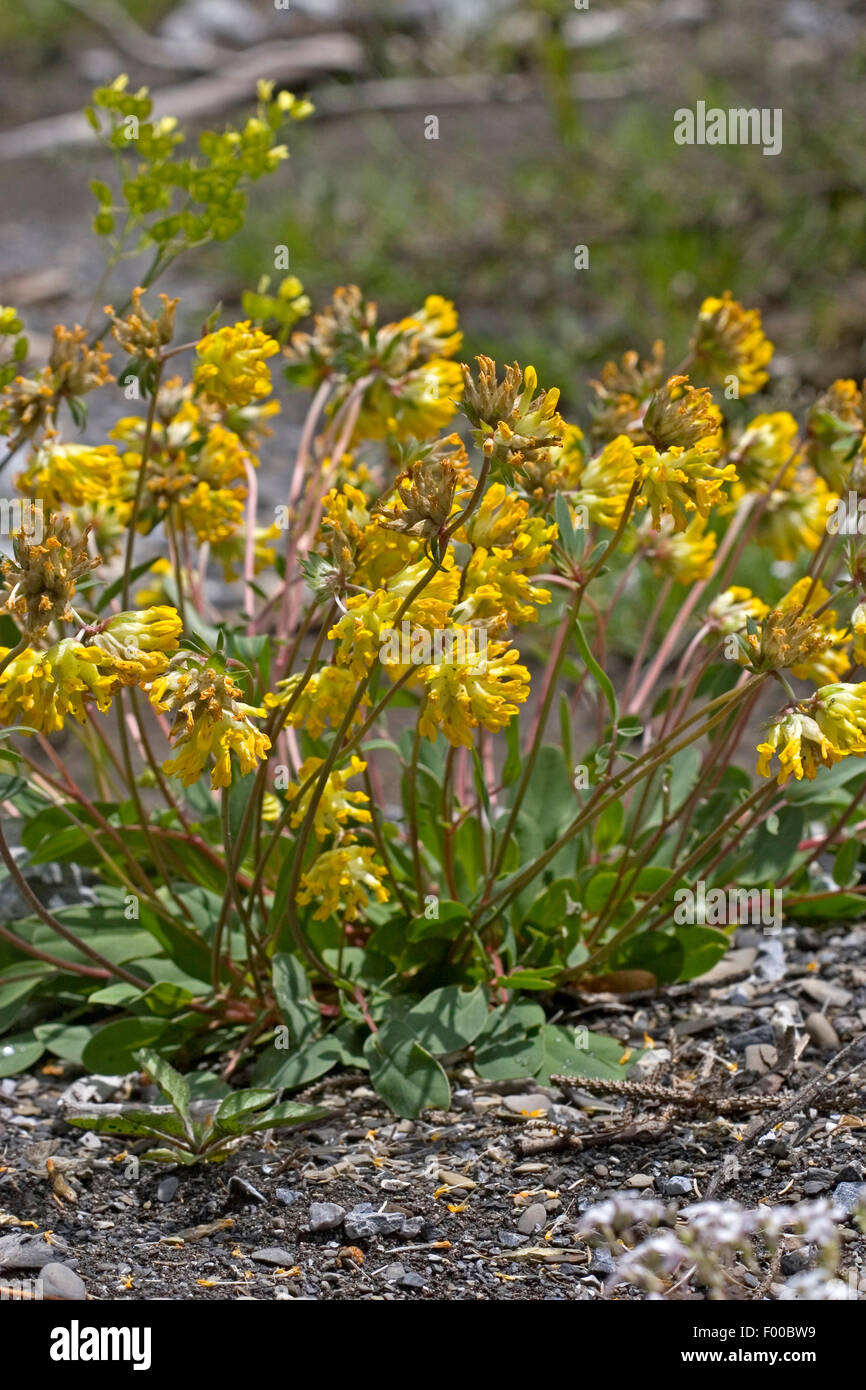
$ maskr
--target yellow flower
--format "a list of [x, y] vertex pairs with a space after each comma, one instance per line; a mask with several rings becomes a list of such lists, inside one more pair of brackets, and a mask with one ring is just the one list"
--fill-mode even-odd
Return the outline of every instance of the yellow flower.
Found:
[[664, 516], [661, 528], [657, 531], [651, 530], [641, 535], [641, 543], [656, 572], [674, 579], [677, 583], [688, 585], [708, 578], [712, 572], [714, 555], [716, 547], [716, 535], [711, 531], [707, 531], [707, 519], [697, 514], [684, 531], [677, 533], [670, 518]]
[[455, 416], [463, 389], [462, 373], [458, 364], [445, 358], [434, 357], [408, 369], [398, 379], [385, 374], [376, 378], [365, 394], [351, 442], [380, 439], [392, 434], [399, 440], [411, 438], [423, 440], [440, 433]]
[[272, 381], [266, 361], [280, 350], [277, 342], [259, 329], [252, 329], [248, 320], [207, 335], [197, 345], [196, 354], [198, 361], [194, 373], [195, 385], [210, 398], [225, 405], [242, 407], [259, 400], [272, 392]]
[[792, 562], [805, 551], [813, 552], [826, 534], [827, 519], [834, 500], [822, 478], [809, 470], [791, 468], [791, 473], [782, 479], [782, 485], [771, 492], [766, 505], [758, 520], [755, 535], [758, 543], [770, 549], [777, 560]]
[[775, 754], [779, 760], [778, 785], [783, 785], [793, 776], [798, 780], [815, 778], [818, 766], [832, 767], [843, 755], [824, 734], [815, 719], [799, 709], [785, 713], [770, 725], [767, 737], [757, 748], [759, 756], [756, 768], [757, 774], [768, 779], [771, 775], [771, 763]]
[[504, 642], [487, 643], [485, 648], [479, 651], [474, 642], [466, 641], [464, 653], [467, 659], [461, 662], [446, 661], [422, 668], [419, 674], [425, 683], [426, 695], [418, 726], [421, 734], [434, 741], [440, 727], [451, 745], [473, 747], [473, 731], [480, 725], [494, 733], [507, 726], [529, 694], [530, 676], [527, 668], [519, 664], [519, 653]]
[[[347, 666], [357, 680], [362, 680], [377, 660], [403, 602], [417, 582], [429, 568], [429, 561], [420, 561], [402, 571], [390, 581], [388, 591], [378, 590], [371, 594], [355, 594], [347, 600], [345, 613], [327, 634], [336, 643], [335, 660], [338, 665]], [[424, 590], [412, 603], [403, 617], [411, 625], [432, 632], [447, 626], [450, 605], [456, 597], [459, 585], [459, 573], [448, 556], [450, 565], [439, 570]]]
[[[318, 738], [328, 726], [338, 728], [357, 689], [357, 680], [347, 666], [326, 665], [312, 675], [298, 695], [297, 691], [303, 678], [300, 673], [278, 683], [277, 692], [266, 694], [264, 704], [269, 708], [277, 708], [295, 701], [287, 717], [287, 722], [294, 727], [303, 727], [312, 738]], [[362, 707], [358, 707], [352, 723], [361, 723], [363, 718]]]
[[318, 899], [319, 905], [313, 916], [317, 920], [324, 920], [342, 910], [344, 921], [354, 921], [360, 910], [367, 907], [371, 894], [380, 902], [388, 901], [388, 893], [381, 881], [386, 873], [385, 867], [375, 862], [373, 847], [353, 846], [325, 851], [302, 876], [302, 888], [297, 897], [298, 904], [304, 905]]
[[[317, 837], [324, 840], [329, 834], [345, 840], [344, 826], [348, 819], [367, 824], [372, 820], [371, 813], [362, 807], [370, 800], [364, 792], [346, 790], [347, 780], [365, 771], [366, 763], [353, 754], [347, 767], [331, 772], [315, 811], [313, 825]], [[297, 782], [292, 782], [287, 789], [287, 798], [295, 800], [306, 782], [323, 764], [323, 758], [309, 757], [300, 767]], [[297, 802], [290, 821], [293, 827], [299, 826], [305, 817], [316, 785], [315, 780]]]
[[710, 442], [702, 441], [688, 450], [676, 445], [661, 455], [651, 446], [638, 446], [634, 448], [641, 488], [641, 499], [650, 506], [654, 527], [659, 528], [661, 514], [672, 515], [675, 531], [683, 531], [688, 524], [690, 512], [697, 510], [704, 517], [708, 516], [711, 508], [724, 498], [722, 484], [736, 479], [736, 469], [732, 464], [716, 467], [718, 452]]
[[466, 363], [462, 367], [465, 389], [464, 409], [469, 420], [477, 428], [477, 439], [491, 457], [495, 468], [508, 476], [516, 469], [526, 469], [527, 478], [535, 478], [546, 470], [553, 457], [551, 451], [560, 449], [566, 425], [558, 411], [559, 390], [554, 389], [538, 392], [537, 372], [531, 365], [523, 369], [516, 363], [506, 367], [503, 380], [498, 379], [496, 363], [486, 356], [477, 356], [477, 381]]
[[619, 525], [633, 485], [639, 475], [633, 444], [624, 433], [606, 444], [603, 450], [586, 464], [582, 471], [578, 488], [573, 494], [571, 500], [583, 520], [614, 530]]
[[740, 586], [732, 586], [717, 596], [708, 607], [708, 617], [714, 628], [725, 636], [746, 631], [749, 620], [757, 621], [763, 618], [769, 611], [769, 607], [747, 588]]
[[209, 542], [214, 545], [221, 545], [234, 537], [244, 522], [244, 489], [213, 488], [206, 482], [200, 481], [192, 492], [178, 499], [178, 510], [182, 523], [191, 529], [199, 543]]
[[[59, 731], [63, 726], [66, 714], [70, 714], [81, 724], [87, 719], [86, 705], [92, 701], [102, 713], [109, 708], [113, 691], [117, 686], [115, 664], [110, 654], [95, 647], [86, 647], [74, 639], [68, 637], [41, 653], [28, 648], [0, 673], [0, 723], [9, 724], [19, 717], [25, 725], [47, 734]], [[9, 649], [2, 648], [0, 657], [7, 655]]]
[[48, 443], [34, 454], [27, 468], [15, 481], [19, 489], [42, 499], [50, 506], [78, 507], [93, 503], [102, 505], [128, 501], [132, 496], [136, 474], [114, 445], [100, 446]]
[[625, 353], [619, 364], [613, 361], [607, 362], [601, 371], [601, 380], [588, 382], [596, 394], [596, 402], [591, 406], [593, 416], [592, 437], [596, 444], [609, 442], [620, 435], [626, 435], [634, 442], [648, 442], [643, 427], [644, 402], [662, 383], [665, 345], [659, 339], [653, 344], [652, 360], [640, 362], [638, 353], [632, 349]]
[[840, 754], [862, 756], [866, 751], [866, 683], [831, 683], [818, 689], [807, 705], [825, 738], [829, 740]]
[[[462, 622], [503, 617], [506, 622], [521, 623], [537, 621], [537, 605], [542, 606], [551, 602], [551, 591], [532, 583], [526, 571], [536, 567], [531, 561], [527, 567], [521, 555], [509, 549], [496, 547], [489, 551], [478, 546], [464, 572], [463, 598], [453, 614]], [[537, 538], [555, 528], [545, 528], [543, 518], [532, 518], [538, 525]], [[550, 549], [541, 547], [546, 555]]]
[[725, 384], [728, 377], [733, 376], [737, 379], [739, 396], [754, 394], [768, 379], [767, 366], [773, 355], [773, 344], [764, 336], [759, 310], [745, 310], [726, 290], [721, 298], [709, 297], [702, 302], [691, 345], [692, 354], [696, 365], [710, 382]]
[[862, 458], [857, 454], [864, 434], [863, 402], [861, 393], [853, 380], [838, 380], [821, 396], [809, 410], [806, 421], [806, 458], [823, 478], [831, 490], [841, 494], [847, 491], [851, 483], [852, 464], [857, 463], [856, 473], [862, 475]]
[[85, 529], [75, 542], [72, 538], [70, 518], [53, 512], [43, 533], [40, 525], [38, 539], [33, 525], [30, 533], [23, 527], [13, 538], [13, 557], [0, 556], [0, 580], [6, 593], [0, 609], [15, 618], [28, 636], [43, 635], [52, 623], [76, 621], [77, 616], [72, 606], [78, 581], [101, 564], [100, 558], [90, 556], [88, 548], [89, 528]]
[[524, 458], [522, 469], [522, 483], [535, 499], [549, 498], [558, 491], [570, 492], [578, 487], [586, 462], [587, 447], [582, 430], [576, 425], [565, 423], [562, 432], [561, 442], [534, 456]]
[[241, 698], [243, 693], [230, 677], [208, 667], [189, 669], [174, 667], [150, 683], [148, 691], [151, 702], [158, 711], [174, 711], [175, 718], [170, 737], [177, 756], [162, 765], [167, 775], [177, 775], [185, 787], [197, 781], [212, 755], [216, 759], [210, 776], [213, 788], [228, 787], [232, 781], [231, 752], [239, 758], [241, 774], [245, 775], [254, 769], [270, 748], [269, 738], [252, 724], [251, 716], [264, 716], [265, 710], [246, 705]]
[[111, 618], [92, 637], [91, 646], [100, 648], [113, 658], [120, 685], [129, 685], [152, 679], [166, 670], [168, 663], [165, 653], [176, 651], [182, 627], [180, 615], [174, 608], [166, 605], [151, 606], [140, 612], [123, 612]]
[[743, 659], [757, 672], [788, 669], [799, 679], [811, 679], [817, 684], [825, 684], [836, 680], [849, 669], [850, 662], [843, 645], [848, 636], [846, 630], [833, 628], [837, 614], [824, 606], [830, 595], [820, 581], [814, 582], [806, 575], [796, 583], [774, 608], [762, 615], [759, 632], [747, 634], [744, 639]]
[[[785, 411], [757, 415], [748, 425], [729, 455], [736, 468], [742, 492], [766, 489], [778, 476], [784, 463], [793, 463], [794, 443], [799, 432], [799, 426], [791, 414]], [[778, 487], [784, 486], [786, 474], [776, 482]]]

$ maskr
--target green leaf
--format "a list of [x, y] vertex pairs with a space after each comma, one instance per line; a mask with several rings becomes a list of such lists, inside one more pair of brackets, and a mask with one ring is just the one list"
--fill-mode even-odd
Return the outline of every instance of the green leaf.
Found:
[[103, 1074], [123, 1074], [135, 1069], [137, 1062], [136, 1054], [139, 1049], [157, 1044], [171, 1027], [168, 1021], [155, 1018], [134, 1018], [118, 1020], [107, 1024], [95, 1032], [82, 1054], [82, 1063], [92, 1072]]
[[684, 926], [676, 927], [674, 934], [683, 948], [683, 959], [678, 979], [682, 981], [688, 981], [706, 974], [726, 954], [730, 944], [730, 938], [722, 930], [704, 925]]
[[93, 1028], [85, 1025], [68, 1025], [61, 1022], [37, 1024], [33, 1031], [36, 1036], [52, 1054], [70, 1062], [81, 1063], [83, 1051], [93, 1034]]
[[153, 1050], [143, 1047], [136, 1054], [135, 1059], [152, 1078], [175, 1107], [183, 1121], [188, 1133], [192, 1134], [189, 1088], [183, 1076]]
[[622, 801], [616, 800], [608, 803], [596, 820], [593, 832], [593, 842], [602, 853], [607, 852], [620, 841], [624, 816]]
[[574, 633], [576, 646], [581, 657], [602, 691], [609, 708], [614, 725], [618, 723], [618, 705], [614, 688], [609, 678], [596, 660], [590, 648], [578, 618], [574, 619]]
[[24, 979], [0, 980], [0, 1034], [13, 1025], [25, 1007], [27, 1002], [31, 995], [41, 982], [39, 979]]
[[37, 1062], [45, 1050], [43, 1043], [34, 1037], [33, 1033], [25, 1033], [0, 1039], [0, 1078], [9, 1077], [29, 1068]]
[[328, 1116], [330, 1112], [322, 1107], [314, 1107], [298, 1102], [287, 1101], [275, 1106], [245, 1123], [242, 1131], [248, 1133], [259, 1132], [272, 1128], [278, 1128], [315, 1122]]
[[298, 959], [287, 954], [276, 954], [273, 959], [272, 980], [276, 999], [290, 1034], [293, 1046], [300, 1046], [312, 1039], [320, 1029], [321, 1016], [318, 1008], [312, 998], [309, 981], [306, 972]]
[[463, 927], [470, 917], [470, 911], [461, 904], [448, 900], [440, 900], [437, 905], [437, 916], [428, 918], [424, 915], [412, 919], [405, 930], [406, 939], [411, 942], [417, 942], [429, 939], [453, 939], [459, 936]]
[[447, 1077], [436, 1059], [417, 1042], [410, 1030], [400, 1023], [393, 1022], [383, 1026], [378, 1033], [369, 1037], [365, 1046], [365, 1052], [370, 1068], [371, 1080], [377, 1092], [395, 1113], [404, 1118], [416, 1119], [427, 1108], [447, 1109], [450, 1104], [451, 1093]]
[[247, 1089], [232, 1093], [222, 1101], [215, 1117], [215, 1130], [232, 1134], [244, 1133], [245, 1129], [244, 1121], [254, 1113], [272, 1104], [275, 1099], [275, 1091], [262, 1089]]
[[485, 1026], [488, 1014], [487, 996], [482, 986], [467, 992], [456, 986], [448, 986], [433, 991], [411, 1009], [402, 1022], [413, 1032], [416, 1041], [428, 1052], [441, 1055], [460, 1051], [474, 1042]]
[[497, 984], [504, 988], [525, 990], [550, 991], [556, 978], [560, 971], [560, 966], [553, 966], [535, 969], [515, 970], [497, 980]]
[[858, 864], [861, 846], [859, 841], [853, 838], [846, 841], [837, 852], [834, 859], [832, 877], [839, 887], [843, 888], [852, 887], [858, 880]]
[[502, 772], [502, 786], [507, 787], [513, 784], [520, 776], [522, 769], [522, 760], [520, 748], [518, 720], [512, 719], [505, 729], [507, 753], [506, 760]]
[[549, 1084], [552, 1073], [578, 1077], [583, 1076], [610, 1079], [625, 1079], [629, 1066], [638, 1060], [641, 1050], [632, 1051], [626, 1064], [621, 1060], [628, 1050], [617, 1039], [589, 1032], [585, 1034], [578, 1028], [572, 1036], [563, 1028], [553, 1025], [547, 1025], [542, 1029], [545, 1057], [535, 1076], [542, 1084]]
[[252, 1080], [258, 1084], [268, 1084], [277, 1089], [293, 1090], [309, 1084], [339, 1064], [357, 1065], [356, 1059], [350, 1058], [338, 1037], [332, 1033], [290, 1053], [273, 1048], [263, 1051], [255, 1066]]
[[490, 1016], [485, 1029], [476, 1042], [473, 1065], [476, 1072], [484, 1079], [499, 1080], [534, 1076], [544, 1059], [544, 1045], [540, 1030], [545, 1020], [544, 1012], [537, 1004], [517, 999], [494, 1011]]

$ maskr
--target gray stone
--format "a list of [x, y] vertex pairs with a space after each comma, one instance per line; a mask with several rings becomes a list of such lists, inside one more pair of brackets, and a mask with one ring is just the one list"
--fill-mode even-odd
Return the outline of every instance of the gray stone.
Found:
[[422, 1216], [413, 1216], [404, 1218], [402, 1229], [401, 1233], [403, 1237], [414, 1239], [422, 1235], [426, 1226], [426, 1218]]
[[841, 1043], [836, 1030], [824, 1014], [816, 1011], [809, 1014], [805, 1020], [805, 1027], [813, 1044], [823, 1051], [839, 1051]]
[[262, 1263], [279, 1267], [290, 1267], [294, 1265], [294, 1256], [286, 1250], [276, 1247], [270, 1247], [257, 1250], [251, 1253], [249, 1259]]
[[168, 1203], [174, 1198], [179, 1186], [179, 1179], [175, 1176], [168, 1176], [159, 1183], [157, 1190], [157, 1200], [162, 1203]]
[[304, 1196], [300, 1190], [280, 1187], [275, 1190], [275, 1197], [277, 1202], [288, 1207], [294, 1205]]
[[404, 1277], [406, 1272], [404, 1267], [400, 1262], [389, 1264], [381, 1273], [381, 1277], [387, 1282], [400, 1282]]
[[600, 1276], [606, 1276], [615, 1272], [616, 1264], [614, 1257], [606, 1245], [594, 1248], [588, 1268], [588, 1273]]
[[731, 1050], [735, 1052], [745, 1052], [751, 1046], [766, 1044], [773, 1044], [775, 1040], [775, 1033], [771, 1024], [764, 1024], [734, 1036], [730, 1041]]
[[782, 1254], [780, 1261], [780, 1271], [782, 1275], [788, 1277], [801, 1272], [807, 1268], [809, 1263], [809, 1256], [807, 1251], [795, 1250]]
[[497, 1234], [497, 1241], [503, 1247], [509, 1249], [514, 1249], [520, 1247], [525, 1243], [526, 1237], [513, 1231], [500, 1230]]
[[308, 1226], [311, 1232], [329, 1231], [335, 1229], [341, 1225], [346, 1214], [345, 1208], [338, 1204], [329, 1202], [319, 1203], [313, 1202], [310, 1207], [308, 1219]]
[[547, 1215], [545, 1206], [541, 1203], [533, 1203], [523, 1212], [518, 1221], [517, 1226], [518, 1231], [525, 1235], [532, 1235], [543, 1227]]
[[764, 1074], [770, 1071], [776, 1064], [778, 1060], [778, 1053], [776, 1047], [765, 1042], [764, 1044], [751, 1044], [745, 1050], [745, 1066], [746, 1070], [760, 1074]]
[[801, 987], [802, 991], [821, 1006], [828, 1005], [835, 1007], [845, 1007], [850, 1003], [853, 997], [851, 991], [841, 986], [819, 979], [807, 979], [802, 982]]
[[862, 1205], [866, 1205], [866, 1183], [859, 1183], [843, 1182], [838, 1184], [833, 1193], [833, 1203], [845, 1213], [852, 1214]]
[[672, 1176], [663, 1181], [663, 1194], [670, 1197], [691, 1196], [694, 1192], [694, 1186], [693, 1179], [687, 1176]]
[[402, 1287], [409, 1288], [421, 1289], [425, 1288], [424, 1278], [416, 1272], [410, 1270], [405, 1273], [400, 1282]]
[[87, 1297], [85, 1284], [78, 1274], [67, 1266], [57, 1262], [50, 1262], [43, 1267], [39, 1279], [41, 1286], [43, 1299], [70, 1301], [82, 1301]]
[[0, 1238], [0, 1270], [11, 1269], [39, 1269], [56, 1261], [58, 1253], [65, 1253], [67, 1249], [66, 1243], [52, 1235], [52, 1244], [48, 1244], [42, 1237], [16, 1233]]
[[381, 1212], [368, 1203], [363, 1203], [355, 1207], [345, 1216], [344, 1231], [347, 1239], [357, 1239], [402, 1234], [403, 1228], [406, 1218], [403, 1212]]

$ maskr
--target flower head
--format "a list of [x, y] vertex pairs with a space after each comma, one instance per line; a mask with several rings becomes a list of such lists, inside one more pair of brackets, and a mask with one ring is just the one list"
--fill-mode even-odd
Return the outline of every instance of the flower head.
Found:
[[[148, 692], [151, 702], [158, 711], [171, 711], [175, 717], [170, 736], [176, 755], [162, 766], [167, 775], [177, 775], [185, 787], [197, 781], [212, 755], [215, 759], [210, 782], [214, 788], [229, 786], [232, 780], [231, 753], [237, 754], [242, 776], [252, 771], [270, 748], [269, 738], [252, 724], [251, 717], [264, 715], [265, 711], [243, 703], [241, 690], [227, 675], [207, 666], [185, 668], [174, 664], [168, 671], [150, 682]], [[174, 660], [187, 661], [186, 653]]]
[[360, 909], [367, 908], [371, 895], [379, 902], [386, 902], [389, 896], [381, 881], [386, 875], [386, 869], [374, 860], [374, 848], [354, 845], [329, 850], [320, 855], [302, 877], [302, 887], [297, 897], [298, 904], [305, 905], [317, 900], [319, 905], [313, 915], [316, 920], [327, 920], [330, 916], [341, 912], [345, 921], [354, 921]]
[[761, 777], [770, 778], [772, 757], [777, 756], [779, 761], [778, 784], [783, 786], [792, 775], [798, 780], [815, 778], [818, 766], [832, 767], [843, 755], [825, 735], [816, 720], [799, 708], [783, 714], [770, 724], [765, 739], [756, 747], [759, 755], [756, 770]]
[[643, 418], [643, 429], [650, 443], [661, 451], [675, 445], [688, 449], [704, 439], [711, 438], [714, 444], [719, 444], [722, 421], [721, 412], [715, 404], [708, 389], [692, 387], [685, 375], [680, 374], [672, 377], [652, 395]]
[[751, 395], [768, 381], [766, 367], [773, 355], [773, 344], [764, 336], [759, 310], [745, 310], [726, 290], [721, 298], [709, 297], [702, 302], [691, 345], [692, 355], [697, 368], [712, 382], [724, 383], [729, 376], [736, 377], [740, 396]]
[[519, 663], [519, 653], [504, 642], [487, 643], [483, 651], [476, 650], [474, 643], [466, 642], [463, 662], [444, 661], [440, 664], [425, 666], [419, 673], [425, 684], [425, 696], [418, 727], [421, 734], [434, 741], [440, 727], [452, 746], [473, 747], [473, 731], [480, 726], [494, 732], [504, 729], [517, 712], [517, 706], [529, 697], [530, 672]]
[[765, 489], [776, 479], [779, 487], [784, 486], [779, 474], [784, 465], [793, 463], [794, 447], [799, 431], [797, 422], [790, 413], [784, 411], [757, 415], [747, 426], [730, 453], [731, 461], [735, 464], [739, 481], [744, 491]]
[[[314, 813], [313, 827], [319, 840], [333, 834], [339, 841], [351, 841], [354, 837], [345, 830], [346, 822], [370, 823], [372, 819], [371, 813], [364, 808], [369, 799], [364, 792], [346, 789], [347, 781], [365, 771], [367, 764], [354, 754], [345, 768], [333, 771], [329, 776]], [[323, 759], [312, 757], [305, 759], [298, 772], [298, 780], [287, 787], [287, 796], [296, 802], [291, 819], [292, 827], [298, 827], [305, 817], [315, 789], [315, 779], [302, 794], [303, 786], [322, 765]]]
[[624, 434], [634, 442], [645, 443], [647, 439], [643, 425], [644, 406], [647, 399], [661, 384], [663, 378], [664, 344], [658, 339], [653, 345], [652, 360], [641, 362], [638, 353], [632, 350], [625, 353], [620, 363], [608, 361], [602, 369], [600, 381], [589, 381], [597, 399], [592, 406], [593, 421], [591, 434], [595, 443], [604, 444]]
[[70, 519], [59, 514], [52, 514], [44, 534], [38, 542], [28, 536], [24, 527], [13, 539], [14, 558], [4, 557], [0, 561], [0, 575], [7, 593], [1, 610], [15, 617], [28, 636], [42, 635], [53, 622], [76, 620], [70, 603], [75, 594], [77, 581], [102, 563], [98, 557], [91, 557], [88, 552], [88, 527], [76, 541], [72, 540]]
[[166, 605], [150, 606], [141, 612], [121, 612], [101, 625], [90, 641], [90, 647], [98, 647], [113, 658], [120, 683], [125, 685], [136, 684], [153, 679], [168, 667], [167, 653], [176, 651], [182, 627], [180, 615], [174, 608]]
[[661, 455], [653, 446], [638, 446], [634, 448], [642, 499], [650, 508], [654, 527], [658, 528], [662, 514], [672, 515], [675, 530], [684, 531], [690, 519], [689, 514], [696, 510], [705, 518], [713, 507], [724, 498], [722, 484], [736, 479], [736, 470], [731, 463], [717, 468], [718, 451], [710, 441], [704, 440], [689, 449], [674, 445]]
[[[7, 725], [19, 718], [28, 726], [42, 733], [51, 734], [62, 729], [67, 713], [83, 724], [87, 717], [87, 706], [92, 702], [102, 713], [108, 709], [117, 684], [115, 663], [111, 655], [97, 647], [85, 646], [73, 638], [65, 638], [41, 653], [29, 648], [10, 662], [0, 674], [0, 721]], [[8, 655], [8, 649], [0, 649], [0, 657]]]
[[270, 394], [273, 386], [266, 360], [280, 351], [277, 342], [259, 329], [253, 329], [247, 320], [206, 335], [197, 345], [196, 354], [198, 360], [194, 374], [195, 385], [208, 397], [225, 405], [242, 407], [258, 401]]
[[112, 335], [121, 347], [134, 358], [142, 357], [154, 360], [159, 356], [160, 350], [170, 342], [173, 336], [175, 313], [179, 299], [170, 299], [164, 293], [159, 296], [163, 304], [162, 312], [155, 319], [141, 304], [145, 291], [142, 287], [135, 287], [131, 293], [132, 307], [124, 318], [118, 318], [111, 305], [105, 306], [105, 313], [113, 320]]

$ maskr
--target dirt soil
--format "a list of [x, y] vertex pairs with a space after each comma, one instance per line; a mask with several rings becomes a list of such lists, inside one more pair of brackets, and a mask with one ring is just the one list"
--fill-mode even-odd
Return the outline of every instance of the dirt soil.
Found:
[[[41, 1236], [53, 1259], [78, 1273], [90, 1298], [104, 1300], [445, 1299], [587, 1300], [643, 1296], [633, 1288], [607, 1289], [610, 1256], [588, 1248], [576, 1235], [584, 1210], [612, 1194], [655, 1195], [682, 1206], [709, 1196], [750, 1206], [832, 1197], [838, 1206], [864, 1193], [863, 1103], [866, 1079], [857, 1068], [866, 1013], [865, 926], [835, 936], [788, 928], [778, 937], [741, 930], [736, 948], [709, 976], [660, 994], [563, 998], [558, 1021], [615, 1034], [627, 1048], [647, 1048], [629, 1078], [639, 1081], [638, 1096], [592, 1094], [580, 1081], [542, 1088], [533, 1082], [480, 1082], [466, 1061], [451, 1068], [455, 1100], [451, 1113], [427, 1112], [417, 1121], [394, 1119], [360, 1075], [327, 1078], [306, 1093], [330, 1113], [309, 1128], [256, 1137], [226, 1163], [193, 1169], [136, 1164], [117, 1140], [83, 1133], [64, 1122], [61, 1095], [80, 1070], [59, 1064], [0, 1084], [0, 1278], [26, 1277], [45, 1252], [8, 1256], [15, 1237]], [[789, 1249], [778, 1272], [741, 1273], [742, 1298], [776, 1298], [788, 1275], [809, 1267], [814, 1251]], [[842, 1275], [859, 1274], [866, 1244], [852, 1216], [842, 1226]], [[677, 1103], [697, 1085], [713, 1099], [698, 1110]], [[136, 1095], [142, 1078], [132, 1076], [116, 1087], [115, 1099]], [[779, 1108], [756, 1111], [754, 1097], [776, 1098]], [[700, 1288], [675, 1295], [701, 1298]]]

